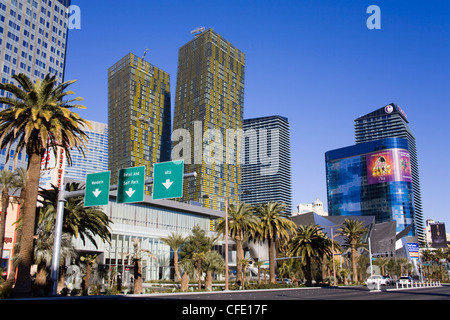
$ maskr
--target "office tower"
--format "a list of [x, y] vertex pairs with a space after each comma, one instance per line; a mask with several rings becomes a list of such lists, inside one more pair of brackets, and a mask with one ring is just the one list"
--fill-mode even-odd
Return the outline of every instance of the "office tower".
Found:
[[[11, 78], [15, 74], [23, 73], [32, 79], [43, 79], [49, 73], [55, 74], [58, 85], [63, 83], [66, 52], [66, 47], [68, 31], [66, 10], [70, 4], [70, 1], [58, 0], [54, 1], [18, 0], [0, 1], [0, 70], [2, 83], [11, 83], [18, 84]], [[12, 170], [13, 164], [11, 153], [10, 161], [6, 164], [6, 150], [0, 150], [0, 169]], [[19, 156], [18, 167], [26, 167], [27, 161], [27, 154], [23, 150]], [[8, 106], [0, 104], [0, 111]], [[10, 95], [9, 93], [0, 92], [1, 96]]]
[[245, 119], [243, 123], [243, 138], [241, 168], [242, 184], [240, 189], [251, 193], [241, 195], [240, 200], [253, 205], [270, 202], [283, 202], [288, 206], [286, 211], [290, 214], [292, 210], [291, 171], [290, 142], [290, 136], [289, 123], [287, 118], [279, 116], [269, 116], [250, 119]]
[[[412, 181], [411, 158], [408, 149], [408, 140], [400, 138], [387, 138], [358, 144], [326, 152], [325, 156], [326, 162], [326, 170], [328, 210], [330, 216], [374, 216], [376, 224], [395, 221], [397, 233], [401, 232], [411, 225], [414, 221], [413, 190]], [[409, 238], [417, 236], [417, 228], [412, 228], [408, 233]]]
[[414, 202], [414, 216], [415, 226], [419, 242], [425, 243], [424, 225], [419, 174], [418, 159], [415, 138], [409, 126], [406, 113], [397, 105], [392, 103], [386, 106], [360, 117], [355, 120], [355, 135], [357, 144], [384, 138], [397, 137], [408, 140], [408, 148], [411, 159], [411, 164]]
[[86, 144], [85, 156], [80, 153], [71, 153], [72, 165], [66, 167], [65, 177], [81, 181], [86, 181], [86, 174], [108, 171], [108, 124], [91, 121], [90, 122], [92, 128], [85, 127], [84, 130], [89, 138], [87, 145]]
[[154, 163], [170, 160], [171, 109], [170, 102], [170, 81], [169, 74], [160, 69], [134, 54], [129, 53], [108, 69], [108, 134], [109, 156], [109, 167], [111, 171], [111, 178], [113, 183], [117, 183], [118, 170], [122, 168], [146, 166], [146, 178], [151, 178]]
[[[197, 171], [197, 177], [188, 179], [184, 182], [184, 201], [194, 201], [199, 202], [212, 209], [223, 209], [226, 197], [230, 197], [234, 202], [238, 201], [239, 186], [241, 178], [239, 162], [239, 154], [240, 144], [239, 131], [242, 127], [244, 98], [245, 55], [238, 49], [213, 30], [208, 29], [198, 34], [190, 41], [179, 49], [175, 107], [172, 159], [184, 158], [185, 162], [185, 172]], [[188, 137], [183, 130], [190, 132]]]

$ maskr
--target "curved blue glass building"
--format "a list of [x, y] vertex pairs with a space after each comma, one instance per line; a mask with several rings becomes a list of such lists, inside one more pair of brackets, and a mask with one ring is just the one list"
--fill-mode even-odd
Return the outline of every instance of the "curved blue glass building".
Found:
[[[401, 232], [414, 222], [414, 207], [411, 166], [411, 162], [408, 145], [408, 140], [401, 138], [385, 138], [325, 152], [328, 207], [329, 216], [374, 216], [376, 223], [396, 221], [396, 232]], [[411, 237], [417, 236], [414, 226], [407, 236]]]

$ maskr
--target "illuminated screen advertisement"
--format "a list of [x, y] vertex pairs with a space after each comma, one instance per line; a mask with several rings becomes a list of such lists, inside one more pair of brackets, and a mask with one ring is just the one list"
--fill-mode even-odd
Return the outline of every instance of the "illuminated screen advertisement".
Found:
[[389, 149], [386, 150], [370, 153], [366, 155], [367, 172], [368, 180], [368, 184], [374, 184], [386, 182], [397, 181], [412, 182], [410, 156], [408, 151], [400, 149]]
[[446, 248], [447, 246], [446, 233], [445, 228], [445, 224], [443, 223], [432, 223], [434, 224], [430, 224], [430, 228], [432, 241], [432, 247], [435, 248]]

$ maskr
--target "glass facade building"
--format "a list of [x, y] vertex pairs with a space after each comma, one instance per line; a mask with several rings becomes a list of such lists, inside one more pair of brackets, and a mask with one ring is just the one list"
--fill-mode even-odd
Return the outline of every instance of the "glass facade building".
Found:
[[184, 196], [183, 201], [194, 201], [199, 202], [210, 208], [220, 209], [224, 207], [225, 197], [231, 197], [234, 201], [238, 201], [239, 186], [241, 182], [241, 175], [239, 163], [240, 141], [238, 129], [242, 129], [244, 99], [245, 55], [211, 28], [198, 34], [194, 38], [179, 49], [175, 105], [172, 159], [185, 159], [185, 172], [197, 171], [197, 177], [186, 179], [184, 186]]
[[168, 73], [131, 53], [129, 53], [108, 69], [108, 134], [109, 156], [109, 167], [111, 174], [112, 183], [116, 183], [118, 170], [122, 168], [146, 166], [146, 177], [153, 177], [153, 164], [170, 160], [171, 134], [170, 78]]
[[[329, 216], [375, 216], [375, 223], [381, 223], [395, 221], [397, 233], [402, 231], [414, 222], [414, 209], [411, 164], [411, 159], [408, 147], [408, 140], [399, 138], [386, 138], [329, 151], [325, 153], [328, 206]], [[416, 231], [413, 227], [407, 237], [417, 237]]]
[[359, 117], [355, 121], [355, 132], [356, 144], [364, 143], [370, 141], [386, 138], [396, 137], [408, 140], [408, 145], [411, 161], [412, 180], [414, 203], [414, 221], [419, 243], [425, 243], [424, 222], [422, 206], [420, 182], [418, 161], [418, 157], [415, 138], [409, 126], [407, 115], [398, 105], [392, 103], [367, 114]]
[[224, 217], [224, 213], [199, 206], [168, 200], [152, 200], [150, 196], [144, 196], [144, 202], [137, 204], [122, 204], [116, 202], [112, 193], [109, 205], [101, 207], [112, 221], [111, 228], [111, 243], [103, 242], [96, 236], [97, 248], [89, 239], [85, 243], [79, 238], [73, 238], [75, 247], [82, 252], [94, 252], [99, 254], [99, 264], [109, 270], [115, 270], [122, 275], [124, 285], [130, 284], [133, 273], [133, 254], [135, 253], [134, 244], [136, 238], [139, 242], [140, 249], [149, 251], [156, 256], [156, 260], [146, 253], [141, 252], [142, 274], [143, 281], [174, 278], [173, 259], [173, 250], [160, 239], [164, 237], [168, 237], [173, 232], [187, 237], [195, 226], [199, 226], [208, 235], [216, 235], [210, 232], [211, 221]]
[[292, 208], [291, 171], [290, 138], [290, 131], [288, 119], [280, 116], [270, 116], [250, 119], [245, 119], [243, 123], [243, 134], [241, 160], [241, 173], [242, 179], [241, 190], [246, 191], [250, 191], [250, 194], [242, 194], [239, 200], [254, 205], [270, 202], [284, 202], [287, 206], [287, 212], [291, 214]]
[[85, 156], [81, 153], [77, 152], [71, 153], [72, 165], [65, 167], [65, 177], [81, 181], [85, 181], [87, 174], [108, 171], [108, 124], [90, 121], [92, 128], [85, 128], [84, 130], [89, 138], [87, 145], [86, 144]]
[[[70, 1], [56, 0], [0, 0], [0, 70], [2, 83], [17, 83], [12, 79], [12, 75], [22, 73], [33, 79], [43, 79], [49, 73], [56, 75], [58, 85], [64, 81], [64, 71], [66, 55], [66, 48], [68, 33], [68, 14], [67, 9], [70, 5]], [[12, 170], [13, 165], [12, 160], [13, 150], [9, 162], [6, 164], [6, 150], [0, 150], [0, 169]], [[19, 156], [17, 167], [26, 167], [27, 159], [25, 150]], [[0, 96], [11, 95], [2, 90]], [[0, 111], [8, 106], [0, 104]]]

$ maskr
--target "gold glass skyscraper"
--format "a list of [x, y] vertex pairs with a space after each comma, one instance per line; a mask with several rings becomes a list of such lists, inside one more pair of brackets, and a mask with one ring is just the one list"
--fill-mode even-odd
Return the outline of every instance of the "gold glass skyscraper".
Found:
[[[172, 159], [184, 158], [185, 162], [185, 172], [197, 171], [197, 177], [185, 179], [183, 201], [194, 201], [202, 203], [207, 207], [220, 210], [224, 207], [225, 197], [230, 197], [237, 202], [241, 175], [239, 163], [240, 149], [239, 129], [242, 129], [244, 99], [245, 55], [211, 28], [198, 34], [194, 38], [179, 49], [175, 107]], [[182, 133], [189, 131], [189, 137]]]
[[116, 184], [118, 170], [122, 168], [145, 166], [147, 179], [152, 177], [153, 164], [170, 160], [171, 111], [170, 100], [170, 78], [168, 73], [158, 68], [136, 55], [129, 53], [108, 69], [108, 121], [109, 133], [108, 137], [109, 151], [109, 168], [111, 172], [112, 182]]

